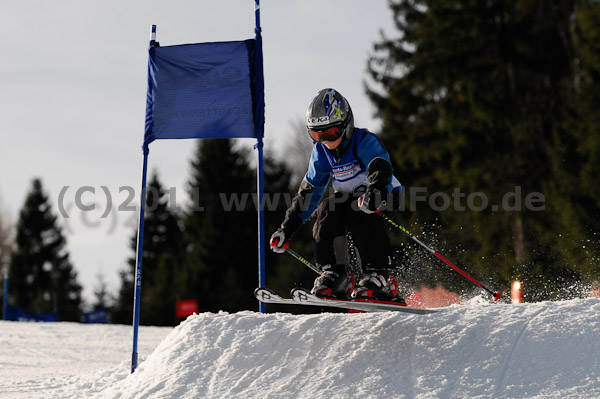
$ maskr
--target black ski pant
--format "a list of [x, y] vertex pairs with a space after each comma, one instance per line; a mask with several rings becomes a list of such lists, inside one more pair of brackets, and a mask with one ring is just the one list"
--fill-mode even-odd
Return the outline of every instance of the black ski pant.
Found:
[[323, 200], [313, 214], [316, 218], [313, 228], [314, 248], [315, 258], [319, 267], [328, 264], [334, 265], [348, 262], [346, 234], [350, 232], [354, 244], [358, 252], [359, 261], [363, 272], [367, 270], [388, 270], [391, 262], [391, 243], [386, 229], [385, 220], [376, 214], [368, 214], [358, 209], [357, 200], [359, 195], [337, 192]]

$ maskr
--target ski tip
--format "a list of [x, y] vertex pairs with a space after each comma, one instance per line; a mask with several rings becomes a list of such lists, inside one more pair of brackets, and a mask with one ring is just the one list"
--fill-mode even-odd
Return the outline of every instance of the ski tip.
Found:
[[501, 297], [501, 293], [500, 291], [496, 291], [494, 294], [493, 300], [496, 301], [498, 301]]
[[258, 292], [264, 291], [267, 291], [271, 293], [276, 293], [273, 290], [265, 286], [261, 286], [263, 287], [259, 287], [255, 288], [254, 292], [255, 296]]

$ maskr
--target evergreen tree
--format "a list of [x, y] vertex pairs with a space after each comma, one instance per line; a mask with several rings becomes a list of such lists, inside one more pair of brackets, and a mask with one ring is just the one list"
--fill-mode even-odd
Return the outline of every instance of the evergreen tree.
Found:
[[551, 248], [554, 252], [576, 264], [587, 280], [600, 280], [600, 271], [597, 266], [598, 253], [600, 252], [600, 200], [600, 176], [598, 169], [600, 158], [600, 115], [597, 109], [600, 102], [600, 3], [593, 1], [583, 1], [578, 3], [575, 16], [571, 21], [571, 32], [574, 48], [572, 90], [570, 94], [569, 117], [566, 124], [568, 134], [560, 136], [556, 135], [554, 141], [553, 172], [557, 179], [548, 187], [556, 205], [552, 210], [553, 222], [560, 233], [547, 238], [552, 242]]
[[[369, 62], [370, 75], [383, 89], [383, 95], [375, 87], [368, 90], [383, 120], [382, 137], [391, 153], [397, 174], [408, 187], [426, 187], [430, 193], [441, 191], [451, 198], [448, 211], [433, 211], [426, 202], [407, 217], [428, 227], [439, 218], [444, 228], [439, 235], [443, 250], [478, 274], [487, 275], [494, 274], [505, 290], [513, 277], [525, 277], [537, 300], [552, 297], [558, 287], [580, 279], [582, 271], [577, 262], [553, 246], [559, 233], [555, 219], [564, 202], [573, 199], [571, 191], [562, 196], [554, 195], [561, 179], [556, 162], [569, 135], [566, 124], [570, 90], [573, 84], [574, 47], [571, 34], [575, 5], [573, 1], [555, 2], [520, 0], [455, 0], [446, 2], [424, 1], [394, 1], [390, 3], [400, 35], [399, 39], [384, 39], [375, 45], [375, 54]], [[518, 190], [525, 196], [536, 191], [545, 194], [546, 211], [526, 210], [522, 201], [510, 207], [491, 208], [492, 204], [500, 205], [507, 194]], [[466, 196], [475, 192], [483, 192], [491, 205], [481, 211], [468, 210], [466, 198], [451, 197], [456, 187]], [[572, 248], [578, 244], [576, 239], [569, 244]]]
[[[192, 177], [189, 183], [189, 190], [192, 204], [186, 216], [185, 231], [189, 241], [187, 265], [188, 298], [198, 298], [200, 311], [225, 311], [256, 310], [258, 305], [252, 294], [258, 283], [257, 220], [256, 171], [249, 162], [248, 152], [236, 148], [230, 139], [199, 140], [196, 155], [192, 164]], [[268, 249], [269, 235], [279, 227], [293, 194], [290, 190], [291, 171], [285, 162], [277, 161], [268, 151], [264, 158], [264, 175], [265, 245]], [[267, 284], [275, 289], [285, 291], [298, 284], [311, 284], [315, 274], [291, 257], [275, 253], [266, 248], [265, 259]], [[294, 236], [294, 247], [302, 253], [311, 253], [310, 229], [304, 229]]]
[[[574, 136], [578, 139], [577, 155], [582, 158], [580, 174], [582, 192], [596, 203], [596, 210], [600, 208], [600, 148], [600, 112], [598, 112], [598, 104], [600, 104], [600, 2], [591, 0], [582, 1], [577, 16], [575, 49], [577, 53], [576, 64], [578, 74], [575, 78]], [[598, 222], [598, 212], [596, 211], [594, 217]]]
[[[298, 188], [299, 182], [303, 177], [305, 170], [301, 173], [299, 169], [302, 157], [294, 156], [290, 165], [290, 152], [298, 151], [304, 158], [304, 165], [308, 162], [310, 152], [306, 153], [306, 146], [299, 140], [303, 139], [310, 144], [305, 125], [301, 135], [297, 133], [294, 142], [298, 142], [299, 148], [289, 146], [285, 151], [285, 159], [281, 162], [276, 161], [269, 153], [265, 155], [264, 179], [265, 183], [265, 196], [270, 197], [273, 201], [274, 206], [265, 208], [265, 244], [268, 248], [270, 235], [279, 227], [284, 218], [287, 209]], [[287, 254], [276, 254], [267, 248], [266, 253], [266, 275], [267, 285], [278, 292], [288, 292], [294, 286], [310, 287], [316, 277], [315, 273]], [[309, 226], [303, 226], [292, 238], [290, 242], [294, 249], [309, 259], [312, 255], [312, 232]], [[268, 306], [273, 308], [277, 310], [277, 306]], [[300, 309], [304, 312], [308, 309]], [[295, 129], [295, 133], [300, 131]]]
[[130, 265], [125, 269], [119, 271], [120, 286], [116, 295], [116, 300], [114, 304], [110, 309], [111, 319], [112, 322], [118, 324], [132, 324], [133, 317], [134, 285], [133, 283], [135, 278], [135, 270], [131, 270]]
[[[174, 325], [176, 298], [183, 293], [183, 265], [185, 254], [185, 244], [177, 215], [169, 207], [169, 196], [160, 182], [157, 173], [153, 173], [147, 187], [147, 192], [144, 225], [144, 237], [142, 261], [142, 282], [140, 304], [140, 324], [147, 325]], [[117, 303], [113, 312], [113, 320], [118, 323], [130, 323], [133, 317], [133, 294], [136, 268], [137, 230], [131, 237], [132, 256], [128, 261], [128, 269], [120, 273], [121, 285], [119, 290]]]
[[9, 268], [10, 274], [9, 300], [12, 305], [23, 308], [32, 313], [52, 312], [56, 303], [58, 310], [58, 319], [62, 321], [79, 321], [81, 314], [81, 287], [77, 280], [77, 275], [69, 259], [69, 255], [66, 249], [66, 240], [61, 229], [57, 224], [57, 217], [53, 214], [49, 200], [43, 189], [41, 180], [34, 178], [30, 192], [27, 196], [19, 217], [16, 234], [16, 247], [12, 255]]
[[251, 194], [256, 192], [254, 187], [256, 183], [254, 172], [247, 161], [248, 157], [244, 151], [235, 149], [231, 139], [204, 139], [198, 141], [197, 151], [192, 163], [192, 175], [188, 185], [192, 205], [188, 210], [185, 222], [185, 229], [189, 245], [186, 267], [189, 298], [198, 298], [200, 311], [233, 311], [256, 308], [256, 302], [253, 298], [253, 291], [257, 284], [256, 262], [257, 256], [257, 217]]

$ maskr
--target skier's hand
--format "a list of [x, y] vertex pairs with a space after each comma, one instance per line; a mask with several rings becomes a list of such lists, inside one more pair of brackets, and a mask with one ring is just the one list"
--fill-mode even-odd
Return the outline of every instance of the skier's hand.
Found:
[[287, 249], [289, 245], [289, 241], [286, 240], [286, 236], [284, 231], [280, 228], [271, 236], [270, 241], [270, 247], [274, 252], [279, 253], [283, 253]]
[[368, 214], [374, 213], [379, 209], [386, 206], [386, 202], [383, 198], [382, 192], [378, 189], [372, 186], [369, 186], [366, 192], [358, 199], [358, 203], [359, 209]]

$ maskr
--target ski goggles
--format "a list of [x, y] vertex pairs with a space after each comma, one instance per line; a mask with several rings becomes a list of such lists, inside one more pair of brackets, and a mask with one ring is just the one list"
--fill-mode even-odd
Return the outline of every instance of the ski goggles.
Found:
[[334, 126], [321, 131], [319, 131], [312, 129], [308, 130], [310, 137], [316, 142], [320, 143], [324, 141], [334, 141], [340, 138], [342, 134], [342, 130], [340, 126]]

